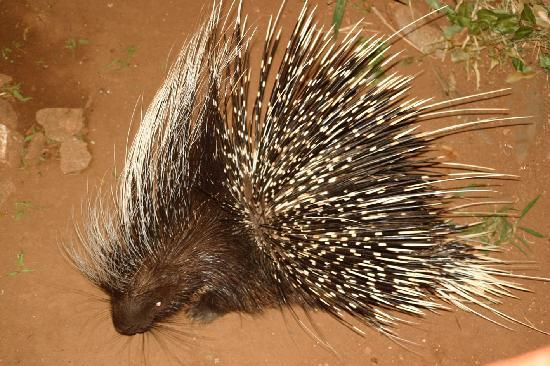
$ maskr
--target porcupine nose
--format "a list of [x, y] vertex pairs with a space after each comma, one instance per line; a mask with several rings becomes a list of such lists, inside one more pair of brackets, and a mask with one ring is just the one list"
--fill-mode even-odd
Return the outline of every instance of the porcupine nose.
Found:
[[128, 336], [132, 336], [139, 333], [143, 333], [147, 331], [151, 327], [147, 326], [139, 325], [129, 323], [121, 322], [120, 320], [113, 317], [113, 324], [115, 329], [119, 334]]
[[137, 302], [133, 301], [130, 299], [112, 299], [112, 321], [115, 329], [119, 334], [130, 336], [148, 331], [153, 326], [146, 308]]

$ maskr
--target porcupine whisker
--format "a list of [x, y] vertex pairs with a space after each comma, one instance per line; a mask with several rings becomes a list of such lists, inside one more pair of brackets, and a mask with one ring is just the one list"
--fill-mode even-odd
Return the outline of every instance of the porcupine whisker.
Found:
[[155, 332], [157, 332], [177, 344], [180, 345], [180, 341], [185, 347], [190, 348], [192, 346], [197, 344], [196, 339], [199, 337], [193, 333], [183, 331], [183, 330], [162, 324], [154, 326], [153, 330]]
[[[166, 357], [170, 360], [170, 365], [172, 362], [177, 365], [186, 365], [186, 363], [178, 356], [173, 347], [179, 340], [173, 339], [165, 334], [156, 331], [152, 331], [150, 335], [151, 339], [151, 343], [155, 342]], [[183, 348], [187, 350], [191, 350], [190, 346], [184, 342], [182, 342]]]
[[[188, 323], [166, 322], [158, 325], [158, 330], [172, 333], [176, 336], [182, 337], [190, 340], [194, 342], [198, 340], [204, 341], [209, 340], [212, 338], [201, 335], [194, 331], [194, 325]], [[191, 331], [186, 331], [185, 328], [191, 328]]]

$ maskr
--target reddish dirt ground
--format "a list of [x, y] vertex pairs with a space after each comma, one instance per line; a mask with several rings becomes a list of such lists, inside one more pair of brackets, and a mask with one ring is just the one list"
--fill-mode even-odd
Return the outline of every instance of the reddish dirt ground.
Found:
[[[209, 8], [208, 1], [138, 1], [0, 0], [0, 47], [26, 38], [14, 61], [0, 60], [0, 73], [12, 76], [33, 99], [24, 103], [13, 103], [19, 118], [18, 132], [24, 135], [34, 123], [36, 110], [47, 107], [86, 107], [87, 138], [93, 158], [90, 168], [77, 175], [62, 175], [55, 155], [36, 166], [1, 171], [15, 184], [16, 189], [0, 209], [0, 365], [107, 365], [147, 363], [153, 365], [176, 364], [178, 358], [185, 365], [478, 365], [535, 349], [550, 343], [550, 337], [519, 326], [509, 331], [472, 315], [457, 311], [429, 314], [412, 326], [400, 326], [399, 335], [416, 343], [406, 349], [370, 329], [363, 338], [353, 333], [325, 314], [313, 314], [312, 319], [334, 351], [327, 350], [303, 331], [288, 311], [271, 310], [257, 316], [230, 314], [205, 326], [181, 327], [192, 336], [180, 340], [167, 338], [157, 342], [151, 337], [126, 338], [116, 334], [110, 323], [107, 304], [98, 298], [102, 295], [66, 262], [59, 249], [59, 243], [70, 238], [72, 212], [102, 179], [110, 183], [112, 165], [121, 166], [128, 129], [138, 100], [143, 96], [145, 106], [163, 78], [171, 49], [178, 47], [189, 33], [198, 26], [200, 17]], [[535, 241], [526, 257], [513, 247], [504, 247], [504, 258], [536, 260], [539, 271], [527, 273], [550, 277], [550, 255], [548, 214], [550, 207], [548, 192], [550, 149], [548, 82], [544, 73], [533, 78], [513, 84], [511, 95], [486, 104], [505, 106], [515, 115], [532, 115], [532, 125], [475, 132], [447, 139], [439, 145], [457, 161], [489, 166], [521, 177], [521, 182], [506, 182], [500, 191], [520, 208], [540, 193], [541, 199], [529, 213], [525, 224], [543, 233], [546, 237]], [[412, 93], [422, 97], [445, 98], [435, 70], [444, 75], [456, 74], [459, 95], [476, 92], [474, 80], [466, 80], [463, 66], [424, 57], [401, 41], [396, 44], [397, 49], [404, 48], [416, 61], [400, 70], [409, 74], [423, 71], [417, 78]], [[527, 284], [534, 293], [521, 293], [519, 300], [509, 299], [500, 309], [540, 328], [550, 330], [550, 283], [532, 282]], [[247, 1], [245, 8], [261, 34], [270, 14], [277, 12], [278, 1]], [[389, 32], [375, 15], [349, 6], [343, 28], [364, 15], [370, 31]], [[482, 69], [482, 91], [511, 86], [502, 82], [506, 73]], [[288, 1], [282, 21], [284, 28], [289, 29], [301, 6], [302, 1]], [[318, 20], [329, 25], [335, 1], [321, 1], [318, 10]], [[136, 50], [127, 67], [109, 68], [108, 64], [123, 57], [131, 45]], [[17, 268], [16, 255], [25, 252], [25, 265], [34, 271], [13, 276], [6, 275]], [[73, 55], [65, 46], [66, 39], [89, 39], [89, 44], [78, 47]], [[27, 201], [32, 204], [21, 217], [16, 217], [16, 202]], [[389, 18], [388, 1], [372, 1], [382, 13]]]

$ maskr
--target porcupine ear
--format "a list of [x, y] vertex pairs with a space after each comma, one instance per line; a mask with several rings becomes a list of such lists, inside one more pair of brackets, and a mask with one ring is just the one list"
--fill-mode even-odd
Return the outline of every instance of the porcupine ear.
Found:
[[[250, 96], [249, 51], [238, 16], [235, 25], [234, 37], [239, 51], [238, 56], [228, 69], [228, 83], [222, 91], [227, 102], [216, 127], [219, 145], [217, 157], [223, 164], [226, 197], [222, 200], [259, 248], [274, 264], [273, 276], [308, 297], [307, 301], [325, 310], [356, 331], [363, 331], [343, 319], [346, 312], [392, 337], [392, 327], [399, 319], [387, 309], [419, 317], [426, 310], [446, 309], [436, 298], [484, 317], [471, 306], [476, 306], [502, 318], [524, 324], [491, 307], [502, 296], [512, 296], [510, 290], [523, 288], [500, 277], [515, 277], [510, 273], [493, 267], [504, 263], [478, 253], [474, 238], [461, 234], [465, 227], [451, 222], [451, 202], [461, 195], [492, 192], [488, 186], [467, 187], [464, 183], [474, 179], [506, 179], [510, 176], [471, 166], [444, 164], [430, 154], [432, 140], [447, 133], [506, 119], [500, 118], [485, 119], [432, 132], [418, 132], [418, 121], [436, 117], [442, 104], [426, 105], [426, 101], [404, 98], [413, 78], [385, 73], [394, 58], [384, 56], [392, 37], [362, 39], [355, 29], [339, 43], [333, 42], [332, 33], [317, 27], [305, 5], [288, 43], [271, 90], [267, 82], [280, 39], [276, 18], [269, 23], [262, 60], [257, 94]], [[462, 109], [465, 114], [476, 109]], [[460, 104], [460, 99], [447, 104]]]
[[146, 257], [151, 259], [165, 242], [164, 238], [173, 236], [186, 229], [191, 217], [192, 191], [200, 167], [192, 159], [202, 154], [199, 142], [205, 132], [204, 120], [207, 101], [212, 94], [230, 57], [229, 47], [219, 40], [222, 7], [220, 2], [214, 2], [211, 14], [197, 32], [188, 39], [169, 70], [165, 80], [142, 117], [137, 131], [126, 155], [124, 166], [116, 187], [106, 194], [98, 191], [83, 208], [83, 224], [76, 227], [78, 239], [76, 243], [65, 248], [69, 258], [95, 285], [122, 290]]

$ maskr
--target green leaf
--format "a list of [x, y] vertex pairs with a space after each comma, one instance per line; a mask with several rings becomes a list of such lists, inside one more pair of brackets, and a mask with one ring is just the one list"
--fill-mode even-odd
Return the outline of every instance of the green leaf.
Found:
[[[522, 238], [516, 236], [516, 239], [520, 241], [525, 247], [525, 248], [529, 249], [529, 243]], [[527, 255], [527, 253], [523, 250], [521, 246], [516, 243], [518, 242], [514, 242], [514, 245], [525, 255]]]
[[518, 226], [518, 228], [525, 232], [538, 238], [544, 238], [544, 235], [538, 232], [533, 229], [521, 226]]
[[14, 277], [15, 276], [20, 272], [17, 271], [11, 271], [13, 272], [8, 272], [7, 275], [10, 276]]
[[30, 100], [33, 98], [29, 97], [26, 97], [21, 94], [19, 90], [14, 90], [12, 93], [12, 94], [15, 98], [21, 102], [25, 102]]
[[539, 195], [529, 202], [523, 210], [522, 210], [520, 215], [518, 221], [524, 218], [531, 208], [536, 204], [540, 197], [540, 193]]
[[23, 269], [19, 272], [26, 273], [34, 272], [34, 271], [33, 269], [25, 268]]
[[[134, 56], [137, 50], [136, 46], [132, 45], [130, 45], [126, 50], [127, 56], [130, 58]], [[345, 3], [345, 0], [344, 1]]]
[[503, 242], [507, 240], [509, 236], [510, 232], [510, 226], [507, 219], [506, 221], [505, 217], [504, 220], [501, 220], [501, 229], [499, 233], [499, 242]]
[[527, 22], [532, 25], [536, 25], [536, 18], [531, 8], [528, 4], [524, 4], [524, 6], [523, 10], [521, 14], [521, 19]]
[[533, 28], [529, 27], [521, 26], [523, 27], [519, 27], [517, 31], [515, 32], [513, 38], [512, 36], [512, 40], [518, 40], [527, 38], [528, 36], [532, 34], [533, 30]]
[[550, 71], [550, 54], [540, 54], [539, 59], [539, 63], [540, 67], [541, 67], [549, 71]]
[[76, 40], [72, 38], [69, 38], [65, 43], [65, 48], [70, 49], [72, 51], [74, 51], [77, 45], [76, 42]]
[[17, 259], [16, 264], [19, 266], [24, 266], [24, 254], [23, 252], [19, 252], [17, 255]]
[[81, 45], [87, 45], [91, 42], [87, 39], [84, 39], [82, 38], [78, 40], [78, 44]]
[[464, 2], [458, 7], [457, 12], [457, 14], [464, 17], [471, 18], [473, 10], [473, 4], [469, 2]]
[[32, 99], [31, 97], [27, 97], [23, 96], [20, 90], [21, 88], [21, 83], [11, 85], [11, 84], [4, 85], [2, 89], [6, 92], [10, 94], [16, 99], [21, 102], [25, 102]]
[[464, 16], [456, 16], [454, 19], [455, 24], [457, 24], [463, 27], [467, 28], [471, 28], [472, 24], [472, 21], [470, 17]]
[[526, 73], [532, 71], [532, 67], [531, 69], [528, 65], [527, 67], [522, 60], [518, 58], [514, 57], [512, 57], [512, 63], [515, 69], [520, 72], [522, 73]]
[[519, 23], [518, 19], [515, 15], [511, 14], [498, 14], [498, 20], [496, 24], [494, 30], [501, 34], [511, 34], [515, 32], [519, 27]]
[[332, 22], [334, 26], [334, 33], [337, 34], [340, 28], [343, 18], [345, 10], [346, 4], [346, 0], [337, 0], [336, 2], [335, 9], [334, 9]]
[[498, 15], [492, 11], [488, 9], [480, 9], [476, 14], [478, 21], [485, 23], [490, 26], [493, 27], [491, 26], [497, 25], [496, 24], [498, 20]]

